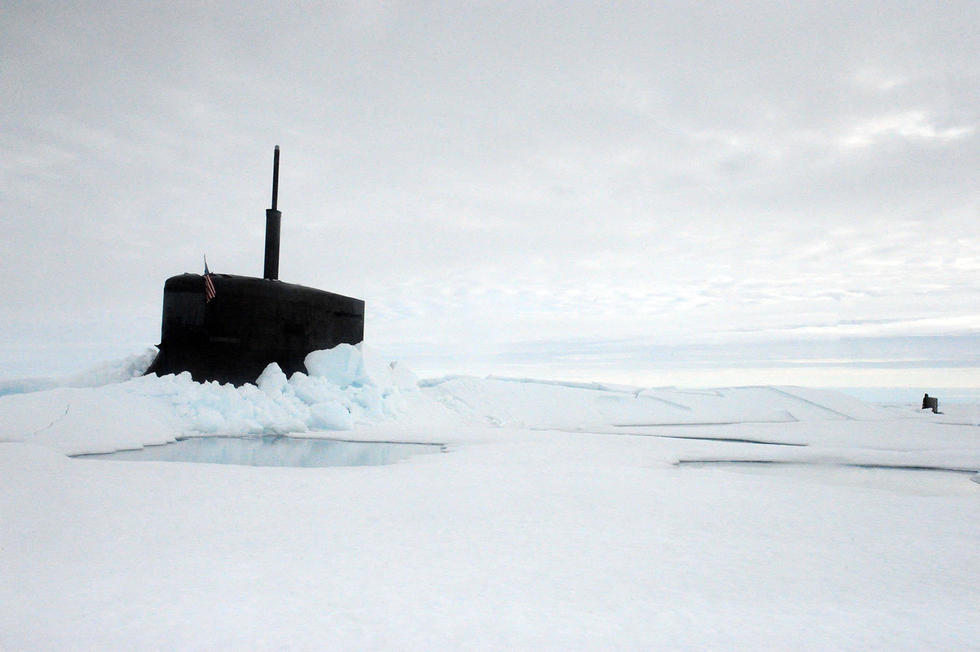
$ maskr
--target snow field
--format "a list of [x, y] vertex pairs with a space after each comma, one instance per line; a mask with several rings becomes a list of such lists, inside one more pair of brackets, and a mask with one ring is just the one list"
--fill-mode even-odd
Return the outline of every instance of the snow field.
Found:
[[[419, 383], [406, 371], [352, 347], [314, 355], [306, 373], [288, 378], [271, 365], [252, 387], [197, 384], [182, 376], [136, 378], [95, 387], [64, 387], [0, 397], [0, 629], [0, 648], [19, 649], [773, 649], [965, 649], [980, 640], [976, 607], [980, 602], [980, 486], [963, 473], [852, 468], [845, 463], [980, 469], [980, 430], [963, 414], [875, 408], [839, 394], [793, 387], [722, 388], [709, 390], [647, 389], [507, 379], [448, 378]], [[448, 454], [417, 455], [388, 466], [301, 468], [70, 459], [66, 454], [135, 448], [184, 436], [285, 433], [291, 436], [446, 443]], [[677, 461], [740, 460], [790, 462], [794, 465], [678, 466]]]

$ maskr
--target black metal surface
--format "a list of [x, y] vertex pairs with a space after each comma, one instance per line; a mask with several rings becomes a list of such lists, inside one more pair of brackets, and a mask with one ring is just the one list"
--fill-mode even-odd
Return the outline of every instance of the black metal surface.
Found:
[[169, 278], [165, 283], [160, 353], [147, 373], [165, 374], [189, 371], [196, 381], [215, 380], [239, 385], [254, 381], [269, 362], [277, 362], [287, 375], [306, 370], [302, 360], [311, 351], [330, 348], [342, 343], [355, 344], [363, 341], [364, 319], [364, 302], [358, 299], [297, 285], [249, 277], [220, 274], [212, 274], [216, 292], [215, 298], [205, 305], [203, 293], [203, 276], [195, 274], [185, 274]]
[[279, 164], [280, 152], [277, 144], [274, 151], [274, 158], [272, 200], [271, 208], [266, 211], [266, 228], [263, 278], [271, 280], [278, 280], [280, 243], [281, 212], [277, 210]]
[[272, 197], [271, 210], [277, 210], [278, 185], [279, 171], [280, 150], [278, 145], [276, 145], [274, 151], [274, 163], [273, 176]]
[[270, 280], [277, 280], [279, 267], [281, 211], [268, 209], [266, 211], [266, 227], [265, 246], [264, 267], [263, 278]]

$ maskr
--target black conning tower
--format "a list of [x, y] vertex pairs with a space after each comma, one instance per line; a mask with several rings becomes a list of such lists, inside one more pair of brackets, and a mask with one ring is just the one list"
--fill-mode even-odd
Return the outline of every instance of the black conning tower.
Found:
[[204, 275], [184, 274], [169, 278], [165, 283], [160, 351], [147, 373], [166, 374], [188, 371], [196, 381], [214, 380], [239, 385], [254, 381], [270, 362], [276, 362], [288, 374], [305, 370], [303, 360], [309, 352], [333, 347], [341, 343], [355, 344], [362, 341], [364, 329], [364, 304], [362, 300], [278, 280], [281, 213], [278, 209], [279, 146], [274, 154], [272, 206], [266, 212], [266, 234], [263, 278], [214, 273], [209, 276], [215, 291], [213, 299], [206, 300]]

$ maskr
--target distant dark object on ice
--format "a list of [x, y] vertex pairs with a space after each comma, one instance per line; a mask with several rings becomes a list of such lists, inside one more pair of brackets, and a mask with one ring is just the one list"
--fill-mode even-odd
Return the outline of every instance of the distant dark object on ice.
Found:
[[278, 280], [279, 245], [281, 212], [277, 210], [279, 149], [277, 145], [274, 159], [272, 207], [266, 211], [266, 229], [264, 278], [222, 274], [184, 274], [172, 277], [165, 281], [160, 352], [147, 372], [160, 375], [188, 371], [196, 381], [214, 380], [239, 385], [254, 381], [269, 363], [276, 361], [287, 375], [305, 369], [303, 359], [312, 351], [330, 348], [342, 343], [357, 344], [363, 340], [364, 304], [362, 300], [294, 284], [283, 283]]
[[931, 409], [934, 413], [939, 414], [938, 407], [938, 397], [931, 397], [926, 393], [923, 398], [922, 405], [921, 409]]

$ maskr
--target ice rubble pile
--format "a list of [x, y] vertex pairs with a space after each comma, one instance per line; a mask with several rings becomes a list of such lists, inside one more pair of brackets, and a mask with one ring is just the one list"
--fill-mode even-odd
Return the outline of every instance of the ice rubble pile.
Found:
[[307, 373], [296, 372], [289, 379], [276, 364], [270, 364], [255, 382], [241, 387], [214, 382], [194, 383], [189, 373], [159, 377], [154, 375], [133, 377], [125, 381], [103, 384], [92, 377], [87, 386], [59, 386], [39, 391], [25, 391], [0, 397], [0, 441], [22, 441], [44, 446], [69, 454], [112, 451], [171, 441], [180, 436], [300, 433], [315, 430], [349, 430], [359, 423], [373, 423], [395, 417], [419, 398], [418, 380], [403, 364], [386, 362], [361, 347], [343, 344], [330, 350], [312, 352], [306, 359]]
[[387, 363], [371, 354], [365, 355], [360, 346], [342, 344], [332, 349], [312, 352], [304, 359], [308, 373], [296, 372], [289, 379], [276, 363], [269, 364], [253, 385], [249, 384], [239, 387], [215, 382], [195, 383], [187, 372], [160, 378], [146, 377], [135, 381], [145, 392], [169, 398], [177, 414], [188, 430], [206, 434], [245, 434], [303, 432], [309, 430], [350, 430], [356, 422], [377, 421], [393, 417], [406, 405], [406, 393], [417, 391], [418, 380], [411, 371], [398, 363]]

